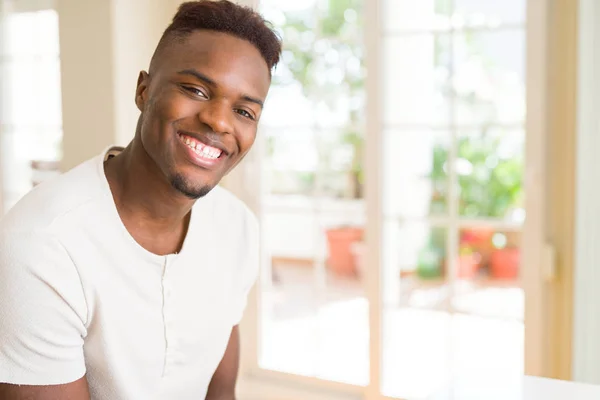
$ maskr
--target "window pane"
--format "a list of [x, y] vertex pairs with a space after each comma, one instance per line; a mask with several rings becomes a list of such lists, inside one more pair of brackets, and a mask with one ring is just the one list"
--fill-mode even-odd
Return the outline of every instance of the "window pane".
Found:
[[5, 76], [4, 83], [9, 101], [5, 102], [3, 109], [3, 123], [13, 125], [26, 125], [31, 126], [36, 124], [40, 121], [36, 113], [31, 110], [38, 110], [38, 97], [35, 88], [35, 82], [32, 78], [36, 76], [36, 68], [34, 64], [30, 62], [7, 62], [4, 66]]
[[271, 266], [270, 280], [262, 288], [262, 328], [260, 365], [264, 368], [358, 385], [366, 385], [368, 380], [368, 306], [361, 283], [362, 265], [363, 210], [361, 204], [354, 205], [333, 200], [319, 203], [308, 199], [303, 204], [299, 201], [292, 205], [280, 200], [268, 204], [269, 211], [263, 223], [263, 228]]
[[460, 234], [459, 253], [462, 267], [458, 272], [458, 280], [453, 305], [457, 311], [478, 316], [524, 320], [524, 295], [520, 285], [520, 250], [521, 232], [517, 230], [503, 230], [481, 227], [462, 228]]
[[384, 138], [384, 155], [383, 159], [384, 193], [383, 199], [385, 214], [404, 218], [413, 219], [430, 215], [434, 216], [447, 215], [448, 209], [448, 179], [447, 170], [450, 135], [449, 131], [439, 131], [430, 129], [417, 131], [386, 131]]
[[[299, 104], [284, 103], [283, 115], [272, 110], [265, 115], [268, 119], [279, 120], [283, 125], [290, 124], [296, 118], [300, 118], [303, 123], [317, 123], [321, 126], [335, 126], [361, 123], [364, 118], [364, 84], [365, 76], [361, 0], [337, 0], [305, 2], [292, 7], [289, 1], [271, 1], [261, 4], [266, 18], [273, 22], [283, 37], [282, 63], [277, 67], [273, 82], [275, 96], [295, 96], [295, 101]], [[289, 119], [285, 119], [284, 114], [296, 113]], [[302, 112], [306, 106], [311, 111]]]
[[320, 170], [318, 174], [317, 195], [324, 197], [359, 199], [363, 197], [364, 179], [363, 157], [364, 153], [364, 140], [361, 127], [355, 126], [348, 126], [340, 129], [326, 128], [318, 129], [317, 141], [319, 148]]
[[[459, 234], [459, 254], [461, 267], [458, 271], [452, 298], [452, 308], [454, 312], [452, 335], [453, 372], [457, 378], [453, 384], [453, 392], [460, 398], [471, 398], [468, 391], [474, 381], [483, 386], [490, 385], [494, 382], [502, 382], [510, 388], [510, 383], [517, 383], [524, 372], [524, 294], [520, 282], [520, 252], [521, 232], [517, 229], [496, 229], [479, 226], [462, 228]], [[490, 398], [500, 400], [507, 398], [507, 394], [501, 391]]]
[[265, 185], [270, 193], [291, 194], [312, 194], [315, 187], [315, 174], [319, 165], [319, 157], [314, 128], [275, 128], [271, 129], [262, 129], [266, 139], [266, 155], [263, 165]]
[[[2, 92], [0, 138], [2, 145], [1, 169], [4, 175], [2, 192], [5, 211], [31, 189], [33, 180], [40, 181], [56, 173], [54, 163], [61, 158], [60, 144], [62, 136], [62, 127], [58, 19], [56, 11], [48, 10], [39, 12], [9, 13], [2, 16], [2, 52], [3, 62], [1, 66]], [[50, 161], [50, 164], [38, 164], [36, 173], [32, 175], [32, 161]]]
[[382, 5], [383, 29], [387, 32], [419, 31], [432, 30], [448, 30], [450, 27], [450, 18], [451, 4], [452, 0], [383, 0]]
[[[389, 219], [385, 224], [384, 238], [383, 289], [386, 306], [402, 306], [431, 308], [443, 305], [447, 296], [444, 280], [447, 272], [447, 229], [439, 227], [432, 227], [425, 223], [400, 223], [393, 219]], [[422, 285], [428, 289], [422, 291], [412, 290]]]
[[523, 222], [525, 215], [523, 204], [523, 171], [524, 145], [525, 135], [522, 129], [511, 130], [498, 128], [483, 127], [478, 130], [462, 131], [459, 137], [458, 150], [458, 158], [456, 164], [456, 169], [458, 176], [460, 194], [459, 209], [460, 215], [472, 218], [492, 218], [503, 219], [516, 222]]
[[6, 37], [4, 38], [5, 52], [13, 58], [34, 57], [37, 53], [37, 33], [35, 15], [34, 13], [12, 13], [5, 16], [6, 30]]
[[21, 196], [31, 189], [31, 170], [29, 166], [30, 159], [27, 152], [23, 151], [23, 142], [28, 142], [34, 139], [30, 132], [10, 130], [4, 126], [1, 138], [2, 142], [1, 147], [2, 151], [1, 158], [3, 165], [2, 171], [3, 175], [2, 182], [4, 186], [4, 191], [12, 193], [15, 196]]
[[[37, 26], [37, 52], [41, 55], [49, 59], [55, 58], [59, 58], [59, 42], [58, 27], [59, 29], [58, 13], [54, 10], [44, 10], [36, 13], [35, 22]], [[56, 34], [47, 34], [51, 32]]]
[[385, 84], [383, 89], [384, 101], [384, 122], [389, 125], [423, 125], [428, 126], [445, 125], [449, 124], [448, 83], [450, 71], [450, 36], [443, 34], [424, 34], [383, 38], [383, 80]]
[[496, 26], [510, 24], [525, 24], [526, 0], [453, 0], [453, 19], [458, 27], [462, 24], [473, 27], [484, 26]]
[[[357, 385], [367, 385], [369, 371], [369, 339], [368, 304], [362, 288], [364, 209], [362, 202], [363, 168], [362, 163], [365, 92], [364, 87], [364, 57], [361, 0], [311, 0], [304, 2], [291, 2], [287, 0], [268, 0], [260, 3], [266, 19], [272, 21], [283, 37], [283, 61], [277, 68], [262, 120], [262, 132], [267, 141], [267, 155], [263, 164], [270, 195], [263, 199], [263, 241], [269, 255], [268, 269], [272, 272], [260, 288], [262, 294], [260, 367]], [[292, 192], [295, 196], [280, 196]]]
[[[384, 294], [382, 355], [383, 359], [382, 388], [384, 395], [396, 398], [425, 399], [451, 383], [453, 394], [462, 393], [456, 397], [470, 399], [468, 392], [474, 381], [484, 385], [493, 382], [515, 382], [523, 373], [523, 319], [524, 297], [518, 280], [520, 232], [516, 230], [496, 230], [477, 227], [462, 229], [458, 235], [460, 244], [455, 262], [455, 279], [450, 276], [448, 254], [446, 250], [447, 232], [446, 228], [434, 228], [424, 224], [400, 224], [390, 220], [384, 224], [384, 259], [382, 279]], [[412, 268], [399, 268], [403, 265], [412, 265]], [[499, 393], [494, 399], [503, 399]]]
[[448, 231], [444, 228], [436, 228], [423, 223], [400, 224], [391, 220], [385, 223], [384, 234], [384, 253], [382, 279], [384, 302], [383, 316], [382, 381], [382, 390], [384, 395], [392, 397], [418, 399], [425, 398], [435, 392], [446, 382], [449, 374], [448, 357], [450, 318], [446, 310], [449, 297], [449, 287], [445, 279], [447, 259], [446, 243]]
[[397, 33], [416, 31], [442, 31], [483, 28], [487, 29], [500, 27], [504, 25], [516, 25], [525, 24], [526, 0], [510, 0], [504, 1], [488, 0], [384, 0], [382, 5], [383, 11], [384, 32]]
[[474, 125], [494, 123], [504, 123], [511, 124], [523, 122], [525, 114], [525, 35], [524, 30], [510, 30], [506, 31], [472, 32], [456, 33], [453, 38], [453, 49], [454, 61], [452, 83], [452, 89], [456, 101], [454, 117], [458, 125]]

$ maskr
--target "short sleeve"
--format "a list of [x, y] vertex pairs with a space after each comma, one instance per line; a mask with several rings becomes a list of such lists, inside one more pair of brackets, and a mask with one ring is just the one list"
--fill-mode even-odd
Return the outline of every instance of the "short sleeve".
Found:
[[258, 277], [260, 266], [260, 239], [258, 219], [249, 210], [243, 226], [244, 231], [243, 240], [243, 246], [244, 250], [241, 265], [242, 267], [239, 282], [239, 290], [233, 316], [233, 326], [238, 325], [242, 320], [248, 301], [248, 296]]
[[62, 384], [75, 381], [85, 375], [85, 365], [83, 351], [83, 340], [86, 334], [87, 308], [79, 274], [64, 247], [51, 235], [44, 233], [24, 233], [0, 232], [0, 382], [15, 384], [40, 385]]

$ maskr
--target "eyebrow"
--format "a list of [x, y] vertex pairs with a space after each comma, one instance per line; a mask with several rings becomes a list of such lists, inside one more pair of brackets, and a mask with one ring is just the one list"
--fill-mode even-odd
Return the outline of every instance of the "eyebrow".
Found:
[[200, 81], [202, 81], [212, 86], [217, 86], [216, 82], [212, 79], [201, 73], [195, 70], [191, 69], [184, 69], [186, 70], [179, 71], [178, 74], [181, 75], [190, 75], [194, 77]]
[[258, 105], [262, 108], [264, 108], [264, 102], [260, 100], [253, 97], [247, 95], [243, 95], [242, 98], [243, 100], [254, 103]]
[[[206, 83], [212, 86], [218, 86], [216, 82], [212, 79], [196, 70], [192, 69], [186, 69], [178, 72], [179, 75], [188, 75], [192, 76], [198, 80]], [[254, 103], [258, 105], [262, 108], [264, 108], [264, 102], [261, 100], [251, 96], [247, 95], [242, 95], [242, 99], [249, 102]]]

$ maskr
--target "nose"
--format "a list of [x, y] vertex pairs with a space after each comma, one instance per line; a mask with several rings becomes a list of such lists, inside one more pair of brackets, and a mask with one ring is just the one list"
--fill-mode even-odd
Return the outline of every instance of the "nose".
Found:
[[233, 124], [232, 120], [233, 116], [233, 110], [226, 100], [213, 99], [208, 101], [204, 102], [203, 107], [199, 110], [198, 115], [199, 120], [210, 127], [213, 132], [225, 134], [233, 132]]

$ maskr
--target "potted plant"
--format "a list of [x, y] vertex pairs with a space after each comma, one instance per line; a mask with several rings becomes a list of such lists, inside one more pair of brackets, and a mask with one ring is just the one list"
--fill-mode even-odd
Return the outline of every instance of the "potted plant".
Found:
[[518, 278], [519, 274], [520, 256], [520, 252], [517, 244], [516, 233], [509, 234], [499, 233], [495, 233], [493, 240], [493, 250], [490, 255], [490, 259], [489, 263], [491, 276], [496, 279], [510, 280], [514, 280]]
[[[502, 145], [502, 137], [490, 133], [488, 128], [483, 127], [478, 137], [462, 137], [457, 142], [457, 165], [467, 166], [457, 170], [460, 197], [459, 202], [459, 215], [468, 218], [489, 218], [504, 219], [511, 209], [518, 207], [522, 197], [522, 158], [512, 155], [502, 156], [498, 150]], [[459, 268], [458, 275], [473, 276], [474, 272], [466, 272], [476, 265], [478, 269], [482, 267], [488, 267], [493, 277], [514, 277], [518, 268], [519, 250], [517, 242], [500, 248], [493, 244], [494, 229], [485, 227], [462, 229]], [[430, 204], [430, 213], [437, 214], [446, 210], [447, 189], [448, 181], [445, 167], [447, 162], [447, 150], [439, 145], [435, 145], [432, 170], [428, 177], [432, 181], [433, 194]], [[469, 250], [474, 255], [471, 261], [477, 264], [467, 263], [466, 254]]]
[[348, 170], [350, 192], [348, 197], [355, 199], [359, 199], [363, 198], [364, 192], [363, 152], [364, 138], [356, 129], [350, 129], [344, 137], [343, 142], [351, 146], [353, 155], [349, 171]]
[[417, 276], [422, 279], [436, 279], [444, 276], [446, 260], [446, 236], [444, 230], [433, 228], [430, 232], [425, 246], [419, 251], [416, 272]]
[[326, 230], [326, 234], [328, 247], [328, 257], [327, 264], [331, 271], [337, 275], [344, 276], [354, 277], [359, 275], [359, 271], [358, 258], [356, 252], [356, 244], [363, 240], [363, 227], [341, 226], [342, 227], [331, 228]]
[[422, 279], [435, 279], [443, 276], [444, 262], [444, 257], [440, 250], [430, 242], [426, 246], [422, 248], [418, 255], [418, 259], [416, 272], [418, 277]]
[[459, 253], [457, 265], [457, 277], [464, 279], [471, 279], [478, 273], [480, 265], [478, 258], [478, 255], [471, 247], [467, 246], [461, 245], [459, 249]]

